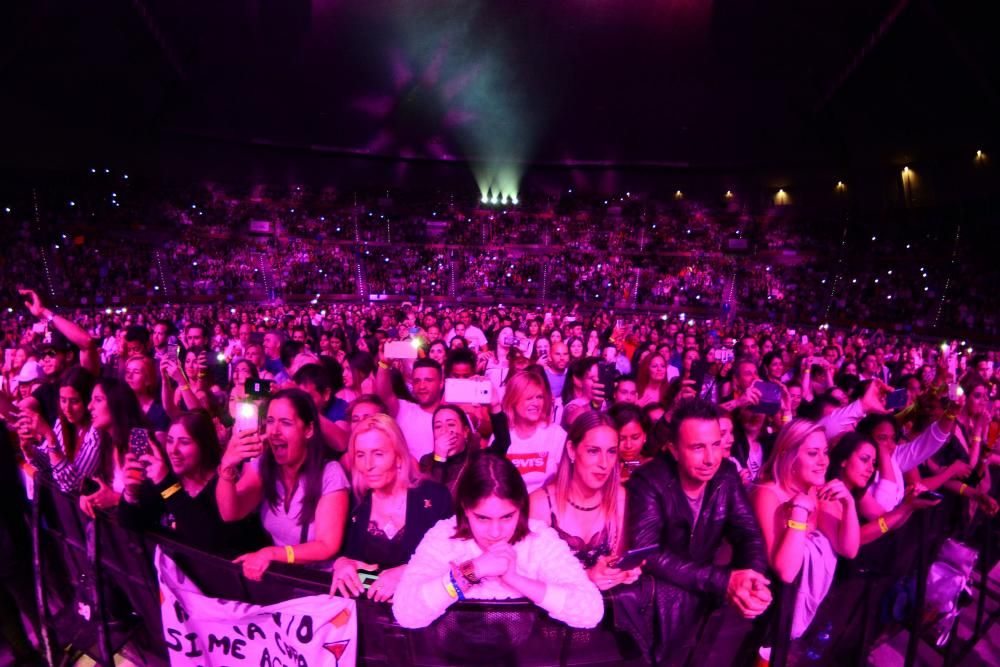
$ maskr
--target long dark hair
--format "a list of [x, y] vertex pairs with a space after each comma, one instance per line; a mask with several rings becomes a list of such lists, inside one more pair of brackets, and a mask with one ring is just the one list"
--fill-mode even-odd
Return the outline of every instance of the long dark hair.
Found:
[[200, 456], [199, 465], [203, 471], [212, 471], [220, 464], [222, 450], [216, 429], [211, 416], [204, 410], [182, 412], [172, 423], [172, 425], [180, 424], [198, 447]]
[[832, 449], [829, 456], [828, 476], [830, 480], [839, 478], [842, 472], [841, 467], [862, 444], [870, 444], [876, 451], [875, 463], [875, 470], [863, 488], [857, 489], [852, 493], [856, 499], [860, 499], [874, 480], [875, 474], [878, 470], [877, 447], [868, 434], [857, 431], [852, 431], [843, 435]]
[[[101, 446], [101, 468], [109, 479], [114, 467], [112, 456], [113, 452], [117, 452], [120, 461], [124, 461], [128, 448], [131, 429], [140, 428], [149, 431], [149, 426], [137, 398], [129, 385], [122, 380], [115, 378], [99, 378], [96, 384], [105, 394], [111, 419], [111, 425]], [[155, 439], [150, 432], [150, 441], [155, 443]]]
[[[293, 388], [279, 391], [270, 398], [264, 412], [266, 416], [271, 404], [278, 400], [289, 400], [296, 414], [306, 427], [313, 425], [313, 436], [306, 438], [306, 459], [299, 471], [300, 480], [303, 490], [302, 509], [298, 521], [298, 525], [308, 525], [314, 520], [316, 508], [322, 494], [322, 482], [324, 469], [328, 458], [326, 448], [322, 441], [317, 409], [308, 393], [300, 389]], [[279, 501], [277, 486], [279, 479], [278, 465], [270, 448], [266, 447], [261, 457], [259, 468], [265, 499], [272, 508], [277, 508]], [[289, 488], [285, 493], [292, 493]]]
[[[73, 366], [64, 372], [59, 379], [59, 388], [68, 387], [74, 390], [80, 397], [85, 410], [90, 402], [93, 389], [95, 385], [95, 378], [91, 373], [79, 366]], [[73, 461], [77, 450], [77, 428], [69, 422], [60, 409], [58, 417], [61, 427], [63, 449], [67, 458]]]
[[518, 508], [519, 514], [517, 526], [509, 543], [514, 544], [522, 540], [529, 533], [528, 520], [530, 506], [529, 497], [525, 483], [520, 473], [509, 460], [504, 457], [488, 452], [484, 452], [469, 463], [465, 468], [458, 482], [455, 495], [456, 523], [456, 530], [454, 535], [455, 539], [472, 539], [472, 534], [467, 513], [484, 499], [494, 495], [501, 499], [510, 501]]

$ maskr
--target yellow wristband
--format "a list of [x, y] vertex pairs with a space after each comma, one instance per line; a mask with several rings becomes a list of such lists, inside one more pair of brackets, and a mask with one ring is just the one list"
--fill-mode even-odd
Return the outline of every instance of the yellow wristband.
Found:
[[184, 384], [179, 387], [181, 391], [190, 391], [191, 389], [190, 385], [188, 384]]
[[447, 461], [446, 457], [441, 456], [437, 453], [433, 454], [433, 460], [436, 462], [443, 463]]
[[450, 576], [446, 574], [444, 577], [444, 585], [447, 592], [450, 597], [454, 599], [458, 599], [458, 592], [455, 587], [451, 580]]
[[164, 501], [168, 499], [179, 491], [180, 491], [182, 487], [180, 483], [176, 483], [161, 492], [161, 496]]
[[878, 518], [878, 523], [880, 530], [882, 534], [889, 532], [889, 527], [883, 515]]
[[968, 486], [966, 483], [962, 483], [959, 489], [959, 494], [960, 496], [964, 496]]
[[377, 365], [380, 369], [387, 370], [390, 368], [390, 367], [391, 366], [384, 361], [379, 361]]
[[978, 443], [982, 442], [982, 437], [980, 436], [973, 436], [970, 440], [974, 443]]
[[294, 551], [292, 546], [288, 545], [285, 546], [286, 562], [289, 564], [293, 564], [295, 561], [295, 556]]
[[808, 527], [807, 523], [793, 520], [789, 519], [786, 524], [788, 528], [795, 530], [802, 531], [807, 531]]

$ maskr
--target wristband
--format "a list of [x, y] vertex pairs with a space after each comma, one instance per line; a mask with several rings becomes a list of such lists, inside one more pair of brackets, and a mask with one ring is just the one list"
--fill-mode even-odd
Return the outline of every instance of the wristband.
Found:
[[294, 564], [295, 560], [295, 556], [294, 551], [292, 546], [287, 545], [283, 548], [285, 549], [286, 561], [289, 564]]
[[959, 494], [960, 496], [964, 496], [967, 489], [968, 489], [968, 485], [966, 483], [962, 483], [959, 489]]
[[182, 392], [184, 391], [188, 391], [192, 390], [190, 384], [183, 384], [185, 385], [180, 385], [179, 387]]
[[791, 422], [792, 420], [792, 416], [788, 414], [784, 414], [786, 415], [782, 415], [780, 419], [781, 423], [786, 424]]
[[219, 480], [235, 483], [239, 478], [239, 474], [236, 468], [231, 466], [229, 467], [219, 467], [218, 472]]
[[883, 515], [878, 518], [878, 523], [881, 533], [885, 534], [889, 531], [889, 527]]
[[47, 311], [43, 311], [42, 318], [47, 324], [51, 324], [55, 317], [56, 316], [54, 312], [50, 310], [45, 310]]
[[456, 596], [459, 601], [465, 600], [465, 595], [455, 578], [453, 570], [450, 569], [448, 574], [449, 578], [449, 582], [456, 592]]
[[386, 361], [380, 360], [377, 365], [380, 369], [384, 370], [388, 370], [391, 366], [385, 362]]
[[974, 443], [978, 443], [982, 442], [982, 437], [980, 436], [973, 436], [970, 440]]
[[443, 579], [444, 586], [449, 596], [454, 599], [458, 599], [459, 597], [458, 589], [453, 582], [455, 577], [449, 572]]
[[163, 500], [167, 500], [179, 491], [180, 491], [182, 487], [180, 483], [176, 483], [161, 492], [161, 496]]
[[435, 453], [433, 455], [433, 461], [440, 463], [444, 463], [447, 461], [446, 457], [440, 456], [439, 454]]
[[808, 526], [805, 522], [801, 522], [789, 519], [786, 524], [788, 528], [795, 530], [804, 532], [808, 530]]

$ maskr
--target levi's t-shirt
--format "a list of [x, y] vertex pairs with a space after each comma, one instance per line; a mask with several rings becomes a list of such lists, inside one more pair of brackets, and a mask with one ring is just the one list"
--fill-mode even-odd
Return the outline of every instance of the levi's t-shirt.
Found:
[[529, 494], [538, 489], [555, 476], [565, 446], [566, 431], [555, 423], [544, 427], [539, 427], [531, 437], [524, 439], [520, 438], [512, 427], [510, 434], [511, 445], [507, 452], [507, 457], [520, 472], [526, 484]]

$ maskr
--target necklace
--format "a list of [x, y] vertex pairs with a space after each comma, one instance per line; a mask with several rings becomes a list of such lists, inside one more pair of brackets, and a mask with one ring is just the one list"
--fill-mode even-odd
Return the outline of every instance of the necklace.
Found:
[[582, 506], [577, 504], [567, 497], [567, 501], [571, 506], [580, 511], [588, 512], [593, 511], [599, 508], [601, 504], [600, 501], [592, 506], [588, 507]]

